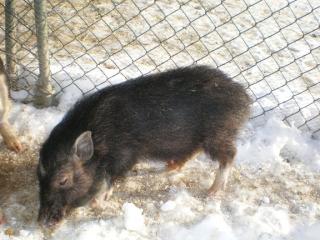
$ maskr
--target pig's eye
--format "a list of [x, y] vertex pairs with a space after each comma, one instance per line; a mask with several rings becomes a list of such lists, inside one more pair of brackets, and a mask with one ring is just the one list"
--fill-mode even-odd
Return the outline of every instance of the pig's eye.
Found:
[[60, 186], [62, 187], [66, 185], [68, 181], [68, 178], [66, 177], [62, 179], [59, 183]]

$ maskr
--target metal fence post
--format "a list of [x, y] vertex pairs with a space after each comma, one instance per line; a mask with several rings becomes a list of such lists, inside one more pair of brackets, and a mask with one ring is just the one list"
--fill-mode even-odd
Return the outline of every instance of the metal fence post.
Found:
[[17, 86], [17, 77], [16, 56], [16, 29], [15, 8], [15, 0], [6, 0], [5, 3], [5, 45], [6, 61], [6, 65], [10, 87], [15, 89]]
[[37, 41], [37, 45], [39, 65], [39, 77], [38, 82], [36, 86], [35, 99], [35, 105], [38, 106], [43, 106], [43, 107], [51, 105], [52, 101], [53, 91], [54, 93], [50, 80], [50, 67], [49, 62], [48, 39], [48, 32], [47, 19], [46, 0], [34, 0], [35, 17], [36, 29]]

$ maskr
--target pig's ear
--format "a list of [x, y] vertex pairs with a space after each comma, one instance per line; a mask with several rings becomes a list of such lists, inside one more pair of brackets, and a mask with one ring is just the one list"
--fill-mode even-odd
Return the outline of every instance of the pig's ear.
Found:
[[91, 131], [85, 131], [87, 132], [83, 132], [76, 140], [74, 144], [74, 153], [78, 156], [80, 160], [85, 161], [89, 160], [93, 156], [94, 148], [92, 139], [91, 134], [92, 136]]

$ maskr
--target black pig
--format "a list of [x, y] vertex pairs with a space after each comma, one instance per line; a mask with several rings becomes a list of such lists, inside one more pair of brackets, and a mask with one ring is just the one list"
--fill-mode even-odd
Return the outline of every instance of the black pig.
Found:
[[195, 152], [204, 151], [213, 159], [217, 159], [220, 166], [213, 184], [209, 192], [214, 193], [225, 186], [230, 168], [236, 153], [235, 140], [240, 128], [249, 117], [249, 111], [250, 99], [242, 86], [233, 81], [220, 71], [206, 66], [194, 66], [146, 76], [105, 88], [78, 101], [59, 124], [55, 127], [41, 148], [38, 169], [38, 175], [40, 187], [40, 200], [39, 223], [50, 226], [60, 221], [68, 210], [84, 204], [94, 197], [105, 180], [110, 186], [116, 178], [125, 174], [140, 158], [149, 158], [162, 160], [167, 162], [169, 169], [180, 168]]

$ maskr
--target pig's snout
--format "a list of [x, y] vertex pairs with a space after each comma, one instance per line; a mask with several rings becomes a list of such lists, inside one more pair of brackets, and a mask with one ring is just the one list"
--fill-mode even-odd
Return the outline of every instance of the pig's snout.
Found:
[[57, 225], [63, 218], [66, 214], [66, 207], [54, 208], [44, 207], [46, 208], [40, 208], [38, 218], [38, 222], [40, 226], [45, 227], [53, 227]]

